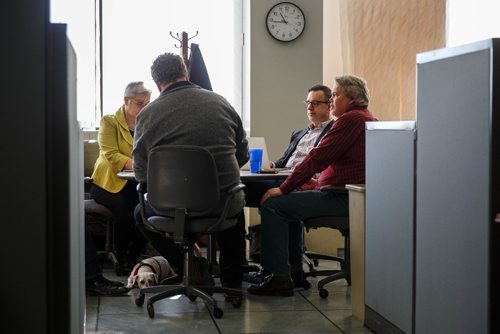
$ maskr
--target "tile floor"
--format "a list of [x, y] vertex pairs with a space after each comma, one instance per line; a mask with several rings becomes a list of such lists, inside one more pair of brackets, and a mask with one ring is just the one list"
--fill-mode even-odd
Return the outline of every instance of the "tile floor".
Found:
[[[150, 320], [145, 306], [137, 307], [134, 302], [136, 291], [131, 291], [128, 296], [116, 297], [101, 297], [87, 296], [86, 305], [86, 333], [105, 334], [160, 333], [332, 333], [371, 333], [360, 321], [352, 316], [350, 294], [351, 289], [343, 279], [325, 286], [330, 293], [327, 299], [320, 298], [316, 285], [318, 278], [308, 278], [312, 285], [310, 290], [296, 289], [293, 297], [266, 297], [244, 294], [242, 305], [239, 309], [234, 308], [231, 303], [225, 303], [223, 294], [214, 295], [224, 313], [222, 319], [215, 319], [207, 310], [202, 301], [191, 302], [184, 296], [155, 302], [155, 318]], [[127, 277], [116, 277], [111, 269], [105, 269], [104, 273], [107, 278], [117, 279], [126, 282]], [[320, 261], [320, 269], [332, 267], [331, 261]]]

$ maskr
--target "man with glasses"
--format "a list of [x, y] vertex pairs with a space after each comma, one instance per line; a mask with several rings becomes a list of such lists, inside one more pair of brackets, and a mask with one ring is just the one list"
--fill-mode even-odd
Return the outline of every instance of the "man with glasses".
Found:
[[[288, 168], [292, 169], [302, 161], [307, 155], [320, 141], [327, 131], [331, 128], [333, 121], [330, 116], [330, 104], [331, 90], [326, 86], [317, 84], [312, 87], [308, 90], [307, 100], [304, 103], [306, 107], [307, 116], [310, 122], [309, 126], [303, 129], [292, 132], [289, 145], [281, 157], [274, 162], [271, 162], [271, 167], [280, 168]], [[246, 182], [245, 197], [247, 207], [259, 207], [261, 198], [268, 189], [279, 186], [282, 181], [278, 180], [268, 180], [266, 181], [252, 181]]]
[[305, 103], [308, 118], [311, 123], [308, 127], [300, 130], [294, 131], [291, 136], [290, 143], [283, 156], [273, 163], [271, 167], [286, 168], [292, 168], [299, 164], [307, 155], [312, 148], [316, 146], [324, 135], [331, 127], [333, 123], [330, 117], [330, 104], [329, 100], [331, 96], [331, 90], [327, 86], [321, 85], [315, 85], [308, 90], [307, 100], [303, 102]]
[[[336, 192], [334, 187], [343, 187], [347, 184], [365, 184], [365, 122], [377, 120], [368, 109], [370, 96], [366, 82], [363, 78], [353, 75], [343, 75], [335, 78], [332, 96], [330, 100], [333, 114], [336, 118], [335, 123], [316, 147], [312, 149], [309, 153], [280, 186], [268, 190], [261, 199], [261, 263], [264, 273], [269, 274], [261, 284], [250, 286], [248, 292], [255, 295], [278, 296], [293, 296], [295, 286], [302, 284], [303, 266], [303, 221], [313, 217], [331, 216], [336, 217], [347, 217], [349, 213], [348, 195], [343, 192]], [[297, 191], [317, 173], [321, 173], [320, 177], [310, 183], [308, 191]]]

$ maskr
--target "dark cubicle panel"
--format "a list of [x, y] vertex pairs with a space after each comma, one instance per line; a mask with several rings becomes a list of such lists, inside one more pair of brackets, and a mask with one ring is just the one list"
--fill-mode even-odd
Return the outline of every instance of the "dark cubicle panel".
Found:
[[415, 121], [404, 121], [402, 122], [366, 122], [366, 210], [365, 245], [365, 325], [377, 333], [412, 333], [413, 315], [414, 207], [415, 174], [414, 170], [415, 156]]
[[82, 333], [85, 307], [82, 234], [78, 231], [83, 228], [83, 211], [81, 207], [82, 181], [78, 126], [76, 122], [76, 56], [66, 36], [66, 26], [49, 24], [49, 1], [45, 0], [5, 1], [1, 23], [3, 33], [2, 76], [3, 124], [0, 143], [3, 199], [2, 204], [2, 231], [0, 235], [0, 253], [3, 259], [1, 281], [4, 303], [0, 324], [0, 333]]
[[500, 251], [499, 224], [494, 222], [496, 213], [500, 212], [500, 152], [499, 147], [500, 125], [500, 72], [499, 39], [492, 39], [459, 47], [426, 52], [417, 56], [417, 126], [418, 130], [417, 149], [416, 226], [415, 305], [415, 333], [499, 333], [498, 315]]

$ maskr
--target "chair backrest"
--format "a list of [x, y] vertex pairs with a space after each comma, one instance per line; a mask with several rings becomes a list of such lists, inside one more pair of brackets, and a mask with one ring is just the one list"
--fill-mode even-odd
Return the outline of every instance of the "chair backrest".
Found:
[[147, 187], [148, 201], [151, 206], [158, 214], [170, 216], [175, 209], [186, 209], [189, 216], [200, 216], [208, 214], [218, 206], [220, 194], [217, 169], [215, 161], [211, 153], [204, 147], [183, 145], [161, 145], [151, 150], [148, 156]]
[[89, 177], [92, 175], [95, 163], [99, 155], [100, 150], [99, 147], [98, 142], [95, 140], [85, 140], [84, 143], [84, 175], [85, 177]]

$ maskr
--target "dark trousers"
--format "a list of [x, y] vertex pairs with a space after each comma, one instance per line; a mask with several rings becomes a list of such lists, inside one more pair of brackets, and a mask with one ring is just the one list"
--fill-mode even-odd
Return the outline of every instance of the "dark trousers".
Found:
[[90, 232], [87, 226], [85, 224], [85, 276], [87, 280], [97, 277], [102, 271], [99, 261], [95, 246], [94, 241]]
[[285, 277], [289, 276], [290, 272], [302, 268], [303, 247], [303, 219], [322, 216], [329, 216], [348, 217], [349, 211], [348, 194], [331, 191], [311, 190], [313, 191], [295, 191], [283, 196], [270, 198], [261, 207], [261, 263], [264, 269], [272, 273], [276, 276]]
[[[242, 210], [238, 217], [238, 223], [228, 229], [214, 233], [219, 247], [220, 253], [219, 263], [221, 271], [221, 282], [223, 286], [232, 287], [240, 287], [242, 280], [242, 266], [246, 261], [246, 248], [245, 237], [244, 214]], [[171, 266], [179, 273], [183, 273], [183, 262], [182, 251], [180, 245], [175, 243], [172, 238], [163, 235], [149, 230], [144, 225], [140, 213], [140, 206], [138, 205], [135, 210], [135, 217], [137, 226], [146, 238], [159, 253], [168, 260]], [[146, 201], [145, 206], [146, 217], [151, 217], [155, 213]]]
[[279, 187], [285, 180], [257, 180], [253, 181], [245, 181], [245, 187], [244, 191], [245, 195], [245, 207], [253, 207], [257, 208], [260, 207], [260, 201], [262, 197], [266, 192], [267, 190], [275, 187]]
[[112, 193], [95, 185], [92, 185], [90, 192], [92, 198], [97, 202], [105, 206], [112, 211], [117, 219], [116, 223], [114, 224], [115, 244], [117, 255], [121, 262], [121, 258], [127, 256], [129, 261], [135, 262], [138, 260], [146, 241], [142, 234], [136, 228], [133, 214], [135, 207], [138, 203], [138, 194], [136, 190], [137, 182], [128, 180], [123, 189], [117, 193]]

